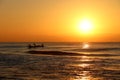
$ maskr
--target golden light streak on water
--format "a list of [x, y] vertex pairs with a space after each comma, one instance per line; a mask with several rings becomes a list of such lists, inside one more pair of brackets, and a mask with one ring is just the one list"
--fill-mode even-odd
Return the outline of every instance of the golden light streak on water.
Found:
[[82, 48], [83, 49], [89, 49], [90, 47], [91, 46], [87, 43], [83, 43]]
[[83, 58], [79, 61], [92, 61], [88, 58], [90, 57], [84, 56], [81, 57]]
[[73, 79], [76, 80], [92, 80], [92, 78], [89, 74], [88, 76], [89, 71], [82, 71], [82, 74], [79, 75], [83, 75], [77, 79]]

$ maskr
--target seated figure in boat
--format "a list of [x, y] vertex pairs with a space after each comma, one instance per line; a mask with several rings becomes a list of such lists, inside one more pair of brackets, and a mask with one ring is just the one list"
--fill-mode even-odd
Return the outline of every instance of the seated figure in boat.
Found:
[[29, 44], [28, 46], [29, 50], [31, 48], [43, 47], [44, 47], [44, 46], [43, 42], [41, 45], [36, 45], [34, 42], [33, 45]]
[[44, 47], [44, 44], [42, 42], [41, 47]]

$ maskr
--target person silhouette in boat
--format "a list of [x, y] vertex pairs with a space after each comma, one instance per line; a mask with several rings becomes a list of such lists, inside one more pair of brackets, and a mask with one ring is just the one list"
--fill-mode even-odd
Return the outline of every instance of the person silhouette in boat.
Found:
[[41, 47], [44, 47], [44, 44], [42, 42]]
[[28, 44], [28, 47], [29, 49], [33, 47], [32, 46], [31, 44]]
[[37, 47], [36, 43], [33, 43], [33, 47]]
[[28, 47], [29, 49], [32, 48], [42, 47], [43, 49], [44, 45], [43, 42], [41, 45], [37, 45], [34, 43], [31, 45], [32, 44], [28, 44]]

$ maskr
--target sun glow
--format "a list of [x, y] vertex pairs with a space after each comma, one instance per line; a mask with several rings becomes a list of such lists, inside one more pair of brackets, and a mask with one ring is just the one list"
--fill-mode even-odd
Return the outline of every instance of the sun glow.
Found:
[[84, 43], [82, 47], [82, 49], [87, 49], [91, 46], [89, 44], [85, 43]]
[[81, 32], [81, 33], [88, 34], [92, 32], [92, 30], [93, 26], [91, 21], [87, 19], [82, 20], [79, 24], [79, 28]]

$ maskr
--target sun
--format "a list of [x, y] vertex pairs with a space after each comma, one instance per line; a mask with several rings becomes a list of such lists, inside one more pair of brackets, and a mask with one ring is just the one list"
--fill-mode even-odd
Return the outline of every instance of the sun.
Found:
[[93, 26], [91, 21], [87, 19], [82, 20], [79, 24], [79, 28], [81, 32], [82, 33], [87, 34], [92, 32], [92, 30]]

